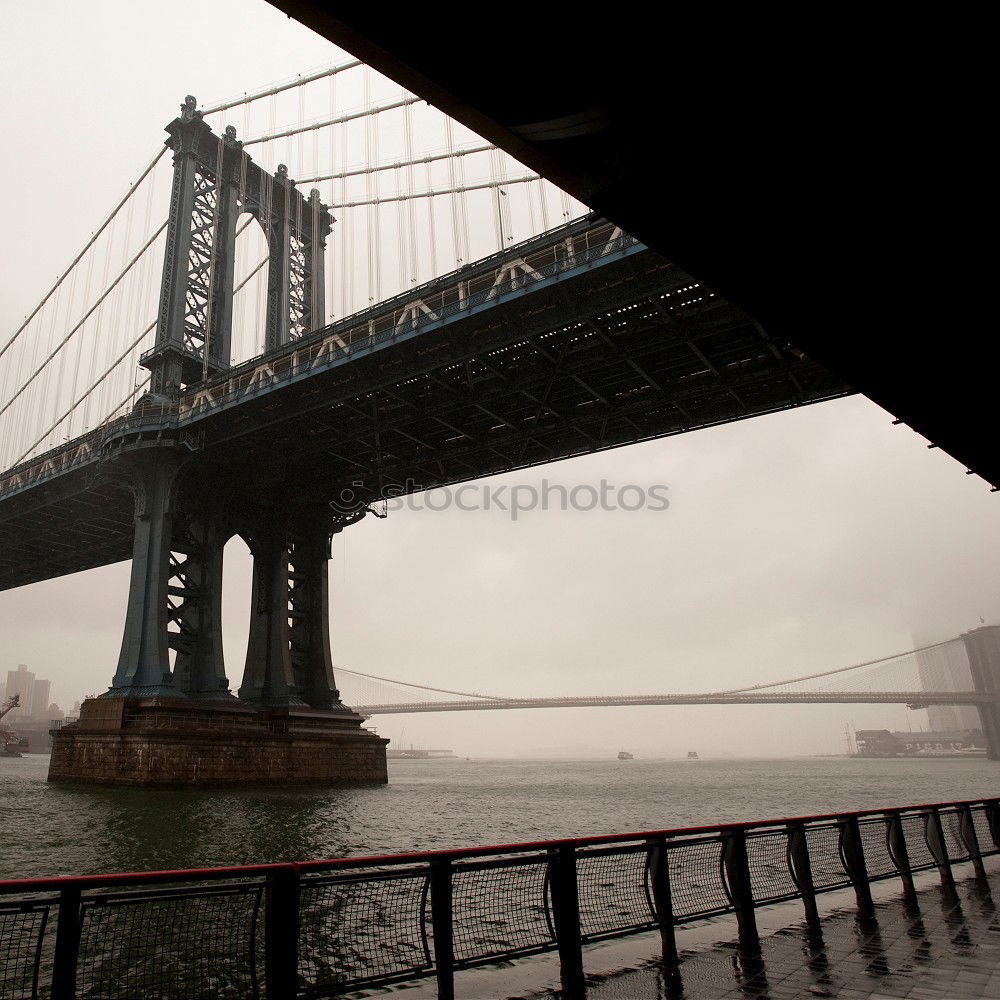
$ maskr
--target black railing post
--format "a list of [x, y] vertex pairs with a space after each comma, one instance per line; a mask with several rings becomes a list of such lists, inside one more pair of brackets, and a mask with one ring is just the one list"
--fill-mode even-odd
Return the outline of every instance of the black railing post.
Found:
[[903, 887], [904, 900], [911, 906], [917, 905], [917, 897], [900, 813], [897, 811], [886, 814], [887, 832], [887, 845], [890, 856], [897, 868]]
[[298, 990], [299, 899], [300, 893], [299, 876], [296, 868], [290, 865], [273, 871], [268, 878], [265, 908], [265, 976], [267, 1000], [294, 1000]]
[[994, 849], [1000, 849], [1000, 801], [985, 801], [984, 806], [987, 822], [994, 844]]
[[977, 879], [983, 881], [987, 878], [977, 834], [974, 823], [972, 809], [968, 804], [959, 808], [960, 820], [960, 836], [972, 860]]
[[447, 859], [432, 861], [430, 875], [430, 888], [434, 957], [439, 1000], [454, 1000], [455, 993], [454, 978], [454, 941], [452, 863]]
[[938, 809], [933, 807], [926, 813], [925, 837], [927, 845], [938, 868], [942, 886], [946, 893], [955, 896], [956, 892], [949, 854], [945, 839]]
[[788, 842], [788, 858], [791, 875], [802, 897], [806, 921], [811, 933], [821, 933], [821, 924], [817, 906], [805, 827], [803, 823], [792, 823], [787, 826]]
[[728, 829], [723, 835], [723, 844], [722, 853], [728, 891], [737, 916], [740, 947], [745, 953], [752, 954], [759, 952], [759, 939], [756, 924], [752, 886], [746, 844], [746, 835], [743, 829]]
[[841, 817], [840, 847], [841, 857], [846, 872], [854, 887], [859, 913], [864, 919], [874, 919], [875, 913], [858, 820], [856, 816]]
[[60, 890], [51, 996], [52, 1000], [75, 1000], [77, 993], [76, 984], [77, 960], [81, 928], [80, 911], [81, 894], [79, 888], [71, 885]]
[[661, 943], [662, 961], [669, 974], [676, 971], [679, 964], [673, 915], [667, 843], [665, 837], [657, 837], [648, 841], [650, 883], [655, 915], [659, 928]]
[[552, 903], [552, 913], [559, 957], [562, 992], [566, 1000], [582, 1000], [586, 995], [583, 963], [575, 848], [572, 844], [558, 846], [550, 855], [549, 880]]

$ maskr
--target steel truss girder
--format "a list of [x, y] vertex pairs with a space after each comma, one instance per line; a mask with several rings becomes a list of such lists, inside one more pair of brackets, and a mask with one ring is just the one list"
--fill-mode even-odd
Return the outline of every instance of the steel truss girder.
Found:
[[178, 690], [192, 697], [229, 698], [229, 683], [225, 671], [222, 644], [221, 618], [223, 551], [228, 535], [218, 515], [176, 512], [172, 518], [168, 571], [167, 602], [167, 644], [174, 652], [173, 679]]

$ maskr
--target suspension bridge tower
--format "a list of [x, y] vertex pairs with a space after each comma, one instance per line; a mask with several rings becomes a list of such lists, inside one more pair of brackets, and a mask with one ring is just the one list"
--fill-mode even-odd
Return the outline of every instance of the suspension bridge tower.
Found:
[[963, 634], [962, 638], [967, 652], [974, 686], [977, 692], [991, 696], [991, 700], [977, 704], [989, 759], [1000, 760], [1000, 626], [984, 626]]
[[[272, 176], [250, 159], [232, 127], [215, 136], [190, 95], [166, 130], [173, 155], [173, 178], [155, 345], [140, 360], [151, 373], [149, 392], [136, 404], [131, 431], [111, 444], [119, 474], [126, 478], [134, 498], [134, 526], [130, 588], [121, 653], [109, 692], [84, 703], [78, 723], [64, 726], [54, 737], [49, 780], [92, 783], [148, 785], [386, 781], [385, 740], [362, 728], [362, 718], [342, 704], [334, 678], [329, 641], [327, 570], [332, 534], [346, 526], [324, 503], [299, 504], [285, 482], [261, 490], [258, 480], [229, 484], [226, 492], [190, 464], [198, 444], [168, 425], [181, 390], [229, 369], [237, 221], [245, 214], [263, 229], [269, 252], [266, 348], [275, 349], [324, 324], [323, 250], [333, 219], [315, 190], [305, 199], [282, 164]], [[222, 548], [237, 533], [245, 539], [253, 556], [253, 606], [244, 679], [237, 695], [231, 694], [221, 651]], [[156, 414], [144, 430], [142, 415]]]

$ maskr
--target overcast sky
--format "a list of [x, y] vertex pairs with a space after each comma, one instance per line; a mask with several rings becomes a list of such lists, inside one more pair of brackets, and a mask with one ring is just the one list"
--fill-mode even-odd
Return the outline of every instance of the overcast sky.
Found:
[[[860, 396], [500, 477], [491, 484], [558, 484], [666, 485], [671, 505], [663, 511], [531, 511], [514, 522], [506, 511], [398, 511], [381, 522], [370, 518], [337, 538], [332, 569], [334, 663], [432, 685], [501, 694], [618, 693], [740, 686], [834, 667], [910, 648], [914, 637], [945, 637], [1000, 618], [1000, 495]], [[5, 6], [2, 124], [6, 150], [0, 170], [7, 193], [4, 268], [0, 270], [0, 329], [14, 330], [151, 156], [186, 92], [209, 103], [344, 59], [343, 53], [262, 2], [144, 5], [109, 2], [43, 3]], [[380, 732], [408, 744], [450, 747], [465, 755], [634, 750], [638, 754], [842, 752], [845, 727], [925, 725], [925, 715], [891, 707], [650, 708], [384, 717], [374, 723]], [[0, 674], [22, 662], [53, 681], [53, 697], [63, 706], [107, 687], [117, 659], [127, 587], [127, 563], [0, 594]], [[225, 628], [229, 678], [239, 685], [249, 600], [246, 550], [238, 540], [227, 549]]]

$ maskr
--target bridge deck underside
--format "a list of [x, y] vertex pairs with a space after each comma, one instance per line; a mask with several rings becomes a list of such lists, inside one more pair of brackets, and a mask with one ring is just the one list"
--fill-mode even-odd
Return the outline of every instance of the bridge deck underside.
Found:
[[[748, 317], [651, 251], [645, 250], [420, 333], [393, 341], [347, 362], [189, 422], [202, 432], [200, 448], [188, 458], [178, 504], [197, 503], [208, 494], [225, 501], [228, 510], [330, 502], [347, 486], [371, 496], [392, 483], [413, 490], [454, 483], [843, 396], [851, 388], [787, 345], [774, 342]], [[0, 503], [0, 544], [4, 544], [0, 590], [129, 557], [132, 497], [103, 464], [36, 499], [34, 491]]]
[[190, 481], [230, 496], [232, 505], [253, 496], [257, 501], [287, 503], [290, 487], [300, 502], [328, 502], [346, 486], [373, 496], [388, 485], [414, 490], [455, 483], [846, 395], [851, 389], [805, 357], [773, 342], [746, 316], [649, 251], [421, 335], [223, 414], [206, 427], [206, 447], [193, 461]]

